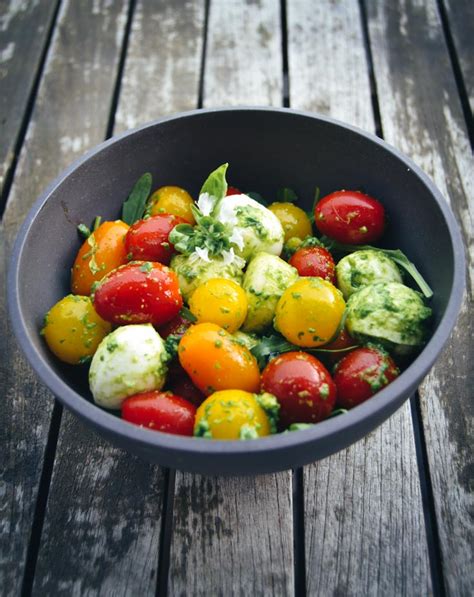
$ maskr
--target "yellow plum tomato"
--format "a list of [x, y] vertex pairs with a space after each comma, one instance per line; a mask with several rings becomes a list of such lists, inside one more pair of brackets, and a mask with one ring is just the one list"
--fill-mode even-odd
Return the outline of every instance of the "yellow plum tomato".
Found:
[[149, 199], [149, 203], [148, 212], [153, 216], [164, 213], [178, 216], [194, 226], [195, 222], [191, 207], [195, 205], [194, 200], [186, 190], [177, 186], [163, 186], [156, 190]]
[[293, 237], [297, 237], [303, 239], [307, 236], [311, 235], [312, 231], [311, 223], [307, 214], [299, 207], [289, 202], [274, 202], [267, 208], [275, 214], [282, 224], [285, 236], [284, 238], [285, 242]]
[[50, 349], [60, 360], [70, 364], [80, 364], [92, 357], [101, 341], [111, 330], [111, 324], [103, 320], [96, 312], [89, 297], [72, 295], [72, 294], [63, 298], [50, 309], [46, 315], [42, 332], [47, 344]]
[[340, 325], [345, 309], [345, 302], [340, 291], [331, 283], [318, 277], [303, 277], [287, 289], [280, 298], [276, 308], [274, 323], [275, 327], [289, 342], [302, 347], [315, 347], [324, 345], [334, 337]]
[[248, 306], [247, 295], [241, 286], [235, 282], [231, 280], [223, 278], [213, 278], [205, 282], [194, 291], [189, 301], [189, 308], [199, 323], [208, 322], [215, 323], [231, 333], [237, 331], [241, 326], [245, 320]]
[[277, 414], [279, 407], [275, 397], [269, 394], [260, 395], [236, 389], [229, 389], [215, 392], [206, 399], [197, 410], [194, 429], [194, 436], [224, 440], [253, 439], [259, 437], [266, 436], [275, 431], [273, 413]]

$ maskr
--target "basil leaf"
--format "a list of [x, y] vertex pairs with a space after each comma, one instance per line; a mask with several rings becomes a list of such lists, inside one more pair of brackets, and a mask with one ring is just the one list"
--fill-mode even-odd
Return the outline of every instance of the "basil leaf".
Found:
[[222, 199], [226, 194], [227, 190], [226, 173], [228, 167], [228, 163], [224, 163], [212, 172], [205, 181], [200, 191], [199, 195], [207, 193], [210, 197], [214, 197], [218, 200]]
[[195, 315], [186, 307], [182, 307], [179, 313], [180, 316], [184, 319], [193, 323], [197, 322], [197, 319]]
[[152, 184], [152, 177], [150, 173], [144, 173], [135, 184], [127, 199], [122, 206], [122, 220], [127, 224], [131, 225], [143, 217], [145, 210], [146, 203], [150, 193]]
[[280, 202], [288, 202], [293, 203], [297, 201], [298, 197], [294, 190], [290, 188], [285, 187], [283, 188], [278, 190], [277, 193], [277, 201]]

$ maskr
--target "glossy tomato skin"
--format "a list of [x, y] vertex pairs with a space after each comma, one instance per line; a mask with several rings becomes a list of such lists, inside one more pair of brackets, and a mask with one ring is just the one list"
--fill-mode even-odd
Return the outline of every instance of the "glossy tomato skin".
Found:
[[98, 314], [107, 321], [121, 325], [130, 324], [149, 323], [159, 326], [173, 319], [179, 312], [183, 304], [177, 277], [168, 267], [156, 262], [132, 262], [116, 269], [105, 277], [94, 292], [94, 306]]
[[384, 232], [385, 220], [385, 211], [381, 203], [376, 199], [358, 191], [341, 190], [330, 194], [319, 201], [315, 208], [315, 225], [321, 233], [339, 242], [349, 244], [367, 244], [378, 240]]
[[121, 265], [127, 263], [127, 256], [124, 243], [124, 239], [130, 227], [124, 221], [104, 221], [83, 243], [75, 259], [71, 274], [71, 289], [74, 294], [86, 296], [90, 295], [93, 284], [99, 281], [108, 273]]
[[336, 363], [349, 353], [350, 348], [352, 350], [358, 347], [357, 343], [349, 334], [344, 327], [339, 333], [337, 337], [331, 342], [321, 347], [322, 349], [335, 351], [344, 350], [344, 352], [335, 352], [331, 354], [329, 352], [325, 357], [325, 362], [326, 360], [333, 365]]
[[226, 196], [239, 195], [241, 194], [241, 191], [237, 188], [232, 186], [228, 186], [226, 194]]
[[256, 359], [245, 346], [241, 345], [233, 336], [214, 323], [199, 323], [190, 327], [183, 336], [178, 347], [178, 355], [180, 363], [196, 386], [207, 396], [218, 390], [236, 389], [254, 393], [258, 391], [260, 383], [260, 373]]
[[192, 209], [194, 205], [194, 201], [190, 194], [183, 188], [175, 186], [163, 186], [156, 190], [149, 199], [149, 212], [151, 216], [164, 213], [176, 215], [182, 218], [192, 225], [194, 225], [195, 221]]
[[193, 323], [178, 313], [175, 317], [157, 329], [161, 337], [164, 339], [171, 335], [182, 337], [186, 331]]
[[149, 429], [179, 435], [189, 436], [193, 435], [196, 407], [185, 399], [170, 392], [153, 391], [149, 391], [129, 397], [123, 402], [121, 412], [123, 419], [136, 425], [145, 427]]
[[296, 251], [289, 260], [289, 263], [298, 270], [299, 275], [305, 277], [320, 277], [330, 282], [335, 285], [336, 281], [336, 272], [334, 259], [329, 251], [324, 247], [305, 247]]
[[172, 367], [173, 373], [167, 385], [172, 392], [182, 397], [198, 407], [203, 402], [206, 397], [194, 384], [189, 376], [179, 364]]
[[357, 348], [342, 358], [336, 365], [333, 378], [337, 388], [337, 402], [340, 407], [349, 409], [365, 401], [391, 382], [399, 375], [399, 370], [395, 363], [385, 350], [375, 346], [366, 346]]
[[326, 367], [315, 357], [307, 353], [294, 351], [282, 354], [270, 361], [263, 371], [262, 376], [261, 389], [275, 395], [280, 405], [280, 425], [281, 431], [293, 423], [316, 423], [328, 417], [334, 407], [336, 400], [336, 387]]
[[171, 214], [160, 214], [138, 221], [130, 227], [125, 238], [125, 248], [128, 260], [153, 261], [168, 265], [172, 256], [175, 252], [173, 246], [169, 241], [169, 235], [175, 226], [179, 224], [187, 223], [185, 219]]

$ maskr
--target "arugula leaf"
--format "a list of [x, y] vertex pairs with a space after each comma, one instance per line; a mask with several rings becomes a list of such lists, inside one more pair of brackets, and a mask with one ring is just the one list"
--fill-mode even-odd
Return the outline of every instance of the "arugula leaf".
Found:
[[150, 173], [144, 173], [135, 184], [127, 199], [122, 206], [122, 220], [127, 224], [131, 225], [143, 217], [145, 210], [146, 203], [150, 193], [152, 184], [152, 177]]
[[347, 347], [342, 349], [329, 349], [322, 347], [310, 348], [312, 347], [301, 347], [293, 344], [287, 341], [281, 336], [277, 334], [262, 337], [259, 343], [251, 349], [251, 352], [257, 360], [259, 367], [264, 368], [268, 361], [275, 356], [282, 353], [294, 351], [303, 351], [308, 353], [317, 355], [322, 354], [343, 354], [354, 349], [354, 346]]
[[277, 191], [277, 201], [280, 202], [286, 202], [295, 203], [298, 199], [298, 197], [296, 193], [293, 189], [286, 187], [282, 188]]
[[407, 272], [418, 286], [424, 296], [428, 299], [433, 296], [433, 292], [430, 287], [414, 264], [407, 257], [400, 249], [388, 249], [370, 246], [371, 245], [348, 245], [336, 242], [324, 236], [321, 240], [323, 245], [329, 250], [348, 254], [360, 250], [372, 250], [380, 252], [384, 254], [391, 259]]
[[222, 199], [226, 194], [227, 190], [226, 173], [228, 167], [228, 163], [224, 163], [212, 172], [210, 174], [204, 183], [200, 191], [199, 195], [207, 193], [210, 197], [214, 197], [218, 200]]

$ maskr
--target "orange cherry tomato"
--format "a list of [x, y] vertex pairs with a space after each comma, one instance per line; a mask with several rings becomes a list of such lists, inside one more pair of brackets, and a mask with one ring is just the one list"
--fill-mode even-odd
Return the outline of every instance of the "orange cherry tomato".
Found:
[[178, 351], [179, 361], [197, 387], [207, 395], [219, 390], [234, 389], [243, 390], [249, 392], [258, 392], [260, 383], [260, 373], [256, 359], [245, 346], [241, 345], [233, 336], [215, 323], [201, 323], [192, 326], [186, 331], [179, 344]]
[[124, 239], [129, 227], [124, 221], [105, 221], [85, 240], [76, 257], [72, 270], [71, 282], [72, 292], [79, 295], [89, 295], [93, 284], [99, 281], [108, 273], [121, 265], [127, 263], [127, 258]]

